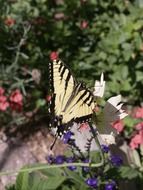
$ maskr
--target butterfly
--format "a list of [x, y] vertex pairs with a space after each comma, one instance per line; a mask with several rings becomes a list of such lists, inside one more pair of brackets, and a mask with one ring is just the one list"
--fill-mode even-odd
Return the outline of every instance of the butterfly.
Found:
[[76, 80], [71, 73], [70, 69], [60, 60], [54, 60], [53, 62], [49, 63], [49, 86], [51, 91], [52, 97], [50, 105], [51, 125], [55, 130], [56, 135], [58, 136], [62, 136], [62, 134], [70, 128], [74, 122], [79, 123], [87, 122], [91, 120], [93, 112], [94, 109], [96, 104], [94, 95], [93, 94], [83, 83], [76, 81]]

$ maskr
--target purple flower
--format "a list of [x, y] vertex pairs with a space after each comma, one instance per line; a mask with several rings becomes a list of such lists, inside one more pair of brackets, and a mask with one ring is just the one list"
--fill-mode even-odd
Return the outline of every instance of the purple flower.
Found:
[[111, 164], [112, 162], [113, 166], [117, 166], [118, 167], [122, 165], [123, 161], [121, 157], [116, 155], [111, 155]]
[[[67, 164], [68, 163], [70, 163], [74, 162], [75, 159], [72, 157], [70, 157], [66, 159]], [[75, 171], [77, 167], [75, 166], [68, 166], [69, 169], [73, 171], [74, 169]]]
[[104, 153], [108, 153], [109, 151], [109, 147], [108, 146], [103, 144], [104, 145], [101, 145], [102, 150]]
[[[83, 166], [82, 168], [84, 172], [89, 172], [89, 167], [87, 166]], [[87, 163], [89, 163], [89, 159], [87, 158], [82, 162]]]
[[115, 190], [116, 183], [113, 181], [112, 182], [108, 182], [105, 186], [105, 190]]
[[46, 155], [46, 159], [50, 165], [51, 164], [54, 162], [54, 157], [51, 155], [47, 156]]
[[98, 187], [97, 186], [97, 179], [95, 178], [89, 178], [86, 180], [86, 184], [91, 187], [94, 188]]
[[60, 155], [56, 156], [56, 157], [54, 161], [56, 164], [61, 164], [65, 161], [65, 157], [63, 155]]
[[63, 136], [63, 141], [65, 144], [68, 143], [68, 142], [73, 134], [71, 131], [67, 131]]

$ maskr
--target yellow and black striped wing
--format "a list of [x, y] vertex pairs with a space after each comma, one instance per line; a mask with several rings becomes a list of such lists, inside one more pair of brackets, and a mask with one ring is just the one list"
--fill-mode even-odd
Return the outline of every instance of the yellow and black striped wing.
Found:
[[54, 112], [55, 116], [60, 117], [63, 124], [66, 124], [72, 121], [81, 122], [87, 121], [89, 117], [90, 119], [93, 112], [94, 106], [95, 108], [94, 98], [90, 90], [89, 90], [81, 84], [83, 83], [77, 83], [73, 77], [70, 71], [65, 65], [64, 63], [59, 60], [57, 62], [56, 60], [49, 64], [51, 88], [54, 94], [52, 106], [54, 106]]

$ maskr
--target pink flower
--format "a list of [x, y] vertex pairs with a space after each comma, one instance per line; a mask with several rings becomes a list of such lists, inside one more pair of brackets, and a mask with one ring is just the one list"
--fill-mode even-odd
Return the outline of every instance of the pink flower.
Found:
[[5, 91], [4, 88], [0, 87], [0, 95], [3, 95]]
[[135, 109], [134, 109], [133, 113], [133, 117], [136, 118], [143, 118], [143, 107], [139, 107]]
[[135, 124], [135, 129], [138, 130], [143, 130], [143, 122], [138, 123], [136, 126]]
[[3, 95], [1, 95], [0, 98], [0, 102], [5, 102], [7, 99], [7, 97]]
[[85, 20], [83, 20], [80, 24], [80, 28], [82, 29], [86, 29], [88, 26], [88, 22]]
[[16, 20], [12, 18], [7, 18], [7, 20], [6, 18], [4, 22], [5, 24], [6, 25], [9, 27], [13, 26], [16, 22]]
[[51, 95], [47, 95], [46, 98], [47, 102], [50, 102], [52, 97]]
[[7, 97], [3, 95], [1, 95], [0, 98], [0, 111], [6, 111], [6, 110], [9, 106], [9, 104], [7, 100]]
[[6, 102], [0, 102], [0, 111], [6, 111], [6, 110], [9, 106], [9, 104], [6, 100]]
[[88, 123], [82, 123], [79, 128], [79, 132], [80, 130], [81, 132], [89, 128], [89, 127]]
[[21, 90], [17, 89], [16, 90], [12, 92], [9, 99], [10, 99], [10, 105], [11, 109], [17, 111], [21, 111], [22, 110], [23, 102], [23, 96], [20, 91]]
[[58, 52], [54, 51], [50, 53], [50, 59], [51, 61], [56, 60], [59, 58]]
[[122, 120], [118, 120], [112, 124], [113, 129], [114, 128], [119, 132], [123, 131], [124, 125]]
[[132, 138], [130, 144], [128, 145], [132, 148], [131, 149], [139, 148], [137, 147], [141, 144], [143, 144], [143, 130], [141, 131]]
[[22, 102], [23, 98], [23, 97], [19, 89], [17, 89], [11, 93], [10, 97], [10, 101], [14, 103], [18, 103]]

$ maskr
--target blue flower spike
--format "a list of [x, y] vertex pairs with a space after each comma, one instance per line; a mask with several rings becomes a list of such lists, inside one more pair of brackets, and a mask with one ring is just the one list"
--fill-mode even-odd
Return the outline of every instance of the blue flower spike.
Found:
[[108, 153], [109, 151], [109, 146], [103, 144], [102, 143], [101, 148], [104, 153]]
[[65, 157], [63, 155], [59, 155], [55, 157], [55, 163], [58, 164], [63, 164], [65, 160]]
[[116, 185], [115, 181], [110, 181], [112, 182], [108, 182], [105, 186], [105, 190], [115, 190], [116, 186]]
[[46, 159], [48, 162], [50, 164], [54, 163], [54, 157], [52, 155], [48, 155], [47, 157], [46, 155]]
[[98, 182], [96, 178], [88, 178], [86, 181], [86, 183], [89, 187], [96, 188], [97, 188]]
[[[66, 160], [67, 163], [72, 163], [76, 160], [72, 157], [68, 157]], [[74, 166], [68, 166], [68, 168], [72, 171], [76, 170], [77, 168], [77, 167], [73, 165]]]
[[63, 140], [64, 144], [68, 143], [68, 141], [72, 138], [70, 137], [74, 134], [70, 131], [67, 131], [63, 136]]
[[111, 159], [110, 159], [113, 166], [120, 167], [123, 163], [123, 161], [121, 157], [117, 155], [111, 155]]
[[[91, 169], [87, 166], [83, 166], [82, 168], [84, 172], [87, 172], [85, 173], [89, 172], [89, 169]], [[82, 162], [87, 163], [89, 163], [89, 159], [87, 158]]]

